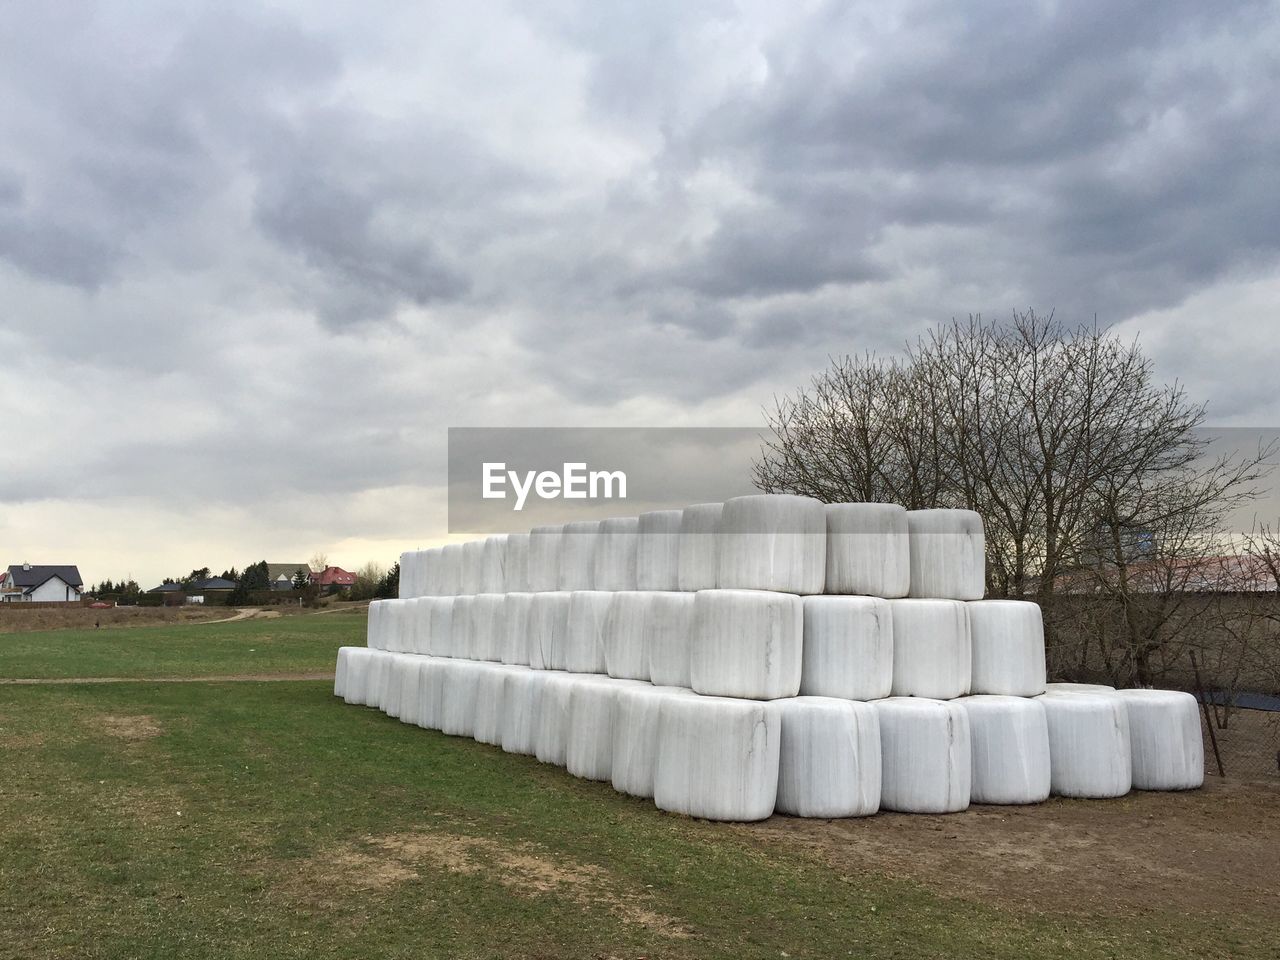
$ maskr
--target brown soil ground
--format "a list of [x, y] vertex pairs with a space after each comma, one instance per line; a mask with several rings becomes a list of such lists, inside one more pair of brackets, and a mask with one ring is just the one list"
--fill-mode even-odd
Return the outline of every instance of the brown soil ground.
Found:
[[763, 823], [739, 828], [763, 841], [805, 846], [845, 876], [871, 870], [918, 882], [951, 896], [1005, 904], [1018, 909], [1046, 909], [1070, 913], [1141, 913], [1159, 908], [1229, 911], [1243, 902], [1280, 917], [1280, 791], [1276, 787], [1210, 777], [1203, 789], [1185, 793], [1134, 793], [1114, 801], [1057, 800], [1026, 807], [975, 806], [963, 813], [945, 816], [883, 814], [867, 819], [824, 821], [775, 817]]
[[96, 622], [100, 623], [102, 629], [197, 622], [226, 618], [235, 614], [235, 609], [221, 605], [204, 607], [200, 605], [167, 608], [163, 607], [118, 607], [107, 609], [94, 609], [78, 605], [69, 605], [65, 608], [39, 607], [24, 609], [22, 604], [0, 604], [0, 634], [63, 629], [93, 629]]

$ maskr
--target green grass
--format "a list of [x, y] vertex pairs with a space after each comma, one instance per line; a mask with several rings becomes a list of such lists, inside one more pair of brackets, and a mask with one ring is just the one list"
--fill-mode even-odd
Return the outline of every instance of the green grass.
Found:
[[0, 678], [161, 677], [230, 676], [244, 674], [310, 673], [333, 670], [338, 646], [364, 643], [366, 613], [361, 609], [335, 613], [300, 615], [217, 624], [168, 624], [106, 630], [58, 630], [0, 635]]
[[[0, 686], [0, 958], [349, 958], [672, 957], [1053, 958], [1269, 956], [1274, 917], [1172, 913], [1155, 904], [1140, 916], [1087, 917], [1024, 913], [944, 897], [920, 885], [870, 872], [842, 877], [815, 857], [741, 827], [685, 820], [523, 757], [402, 724], [371, 710], [339, 703], [325, 682], [131, 683]], [[263, 670], [258, 662], [233, 664], [233, 652], [270, 634], [282, 648], [271, 661], [289, 670], [310, 669], [350, 634], [350, 621], [337, 616], [188, 628], [144, 641], [153, 654], [166, 651], [162, 673], [243, 673]], [[115, 675], [153, 666], [152, 660], [120, 645], [115, 663], [87, 637], [62, 636], [42, 666], [30, 653], [18, 661], [47, 675], [67, 671], [77, 649], [95, 649], [101, 673]], [[209, 651], [189, 645], [200, 632]]]
[[[820, 863], [760, 843], [736, 828], [685, 821], [524, 758], [400, 724], [372, 711], [336, 703], [324, 682], [167, 685], [148, 684], [7, 688], [0, 706], [0, 765], [8, 772], [0, 792], [0, 956], [83, 957], [588, 957], [592, 956], [749, 957], [1026, 957], [1205, 956], [1224, 946], [1218, 920], [1155, 913], [1140, 920], [1030, 917], [943, 898], [912, 884], [873, 874], [841, 880]], [[384, 886], [362, 887], [367, 866], [388, 858], [372, 839], [417, 836], [482, 837], [541, 856], [552, 864], [595, 866], [608, 878], [601, 890], [617, 902], [637, 904], [688, 929], [692, 937], [667, 937], [558, 889], [522, 896], [486, 873], [453, 874], [429, 856], [397, 861], [405, 875]], [[151, 717], [159, 736], [130, 741], [103, 717]], [[1239, 942], [1267, 942], [1262, 923], [1241, 914], [1228, 933]], [[355, 857], [356, 868], [334, 866]]]

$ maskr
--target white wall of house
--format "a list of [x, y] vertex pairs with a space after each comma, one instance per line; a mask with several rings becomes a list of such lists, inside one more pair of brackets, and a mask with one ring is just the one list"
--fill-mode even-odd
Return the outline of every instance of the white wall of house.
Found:
[[33, 602], [71, 602], [80, 600], [80, 593], [76, 588], [68, 584], [59, 577], [54, 576], [34, 590], [27, 596], [27, 600]]

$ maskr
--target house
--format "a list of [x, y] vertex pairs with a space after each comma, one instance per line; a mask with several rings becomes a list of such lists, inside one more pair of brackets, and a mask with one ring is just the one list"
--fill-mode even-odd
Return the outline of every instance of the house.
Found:
[[313, 572], [310, 577], [312, 584], [318, 586], [324, 593], [331, 593], [354, 585], [356, 581], [356, 574], [344, 570], [336, 566], [328, 566], [323, 570], [317, 573]]
[[77, 567], [73, 565], [34, 565], [25, 564], [9, 566], [6, 572], [0, 575], [0, 602], [55, 602], [74, 603], [80, 600], [84, 584]]
[[237, 584], [233, 581], [220, 577], [211, 577], [189, 582], [185, 586], [185, 591], [187, 595], [186, 602], [191, 603], [201, 603], [219, 600], [226, 600]]
[[219, 577], [210, 577], [184, 583], [168, 582], [147, 591], [148, 594], [158, 594], [163, 596], [163, 606], [173, 606], [194, 603], [203, 603], [214, 600], [225, 600], [238, 584], [233, 581]]
[[186, 595], [184, 585], [177, 582], [168, 582], [147, 591], [147, 594], [156, 594], [162, 596], [162, 605], [167, 606], [178, 606], [185, 603]]
[[274, 591], [285, 591], [293, 589], [293, 581], [298, 572], [302, 571], [310, 580], [312, 573], [308, 563], [267, 563], [268, 579], [270, 589]]

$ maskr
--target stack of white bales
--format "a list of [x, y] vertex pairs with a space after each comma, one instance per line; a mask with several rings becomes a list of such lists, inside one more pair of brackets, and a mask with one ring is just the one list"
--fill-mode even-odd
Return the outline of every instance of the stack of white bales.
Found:
[[405, 554], [401, 559], [401, 598], [371, 604], [367, 646], [340, 650], [334, 693], [411, 723], [525, 754], [654, 802], [663, 809], [711, 819], [753, 820], [778, 812], [815, 817], [862, 816], [882, 809], [936, 813], [963, 810], [971, 803], [1035, 803], [1049, 796], [1116, 797], [1131, 789], [1185, 789], [1200, 785], [1203, 767], [1198, 713], [1189, 694], [1046, 684], [1042, 620], [1035, 603], [984, 599], [984, 534], [978, 514], [957, 510], [909, 511], [891, 504], [824, 504], [801, 496], [763, 495], [603, 521], [582, 521]]

